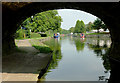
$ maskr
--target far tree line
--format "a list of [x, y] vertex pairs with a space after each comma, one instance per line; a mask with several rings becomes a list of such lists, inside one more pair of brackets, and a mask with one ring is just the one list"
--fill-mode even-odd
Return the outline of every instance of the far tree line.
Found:
[[83, 21], [81, 20], [82, 21], [78, 20], [77, 21], [75, 27], [71, 27], [69, 30], [69, 32], [76, 33], [83, 33], [90, 32], [90, 31], [95, 29], [96, 30], [97, 30], [99, 34], [99, 29], [104, 29], [105, 32], [107, 28], [107, 27], [101, 19], [97, 18], [93, 23], [91, 22], [89, 22], [89, 23], [85, 25]]
[[[16, 32], [15, 36], [20, 38], [23, 38], [24, 35], [29, 38], [30, 38], [32, 33], [41, 33], [41, 32], [47, 34], [49, 36], [59, 32], [61, 34], [68, 34], [72, 32], [73, 33], [84, 33], [89, 32], [94, 29], [100, 30], [99, 29], [101, 28], [106, 30], [107, 28], [106, 26], [101, 19], [97, 18], [93, 23], [91, 22], [89, 22], [89, 23], [85, 25], [83, 21], [81, 20], [82, 21], [78, 20], [77, 19], [76, 24], [73, 28], [72, 26], [69, 30], [62, 29], [61, 26], [62, 19], [60, 15], [59, 17], [57, 10], [48, 10], [50, 11], [41, 12], [43, 13], [38, 13], [28, 18], [24, 21], [22, 23], [19, 27], [17, 31]], [[33, 35], [37, 36], [35, 34]]]

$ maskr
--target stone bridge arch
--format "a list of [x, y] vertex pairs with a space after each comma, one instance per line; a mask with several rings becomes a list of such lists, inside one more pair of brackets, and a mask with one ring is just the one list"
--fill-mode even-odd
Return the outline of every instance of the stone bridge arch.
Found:
[[[92, 14], [98, 17], [103, 20], [108, 27], [110, 31], [112, 42], [111, 48], [110, 49], [110, 53], [109, 53], [111, 57], [115, 58], [116, 60], [120, 60], [120, 50], [119, 52], [120, 46], [120, 29], [119, 31], [120, 25], [119, 21], [120, 17], [120, 11], [119, 13], [120, 7], [120, 3], [91, 3], [71, 2], [38, 2], [40, 3], [34, 2], [24, 2], [16, 3], [18, 2], [13, 3], [9, 2], [6, 2], [2, 3], [2, 51], [3, 53], [10, 50], [11, 49], [15, 46], [14, 40], [14, 36], [13, 36], [16, 31], [19, 24], [28, 17], [37, 13], [44, 11], [56, 9], [75, 9], [84, 11]], [[111, 63], [111, 75], [110, 79], [113, 80], [118, 80], [120, 79], [116, 76], [119, 76], [120, 72], [118, 72], [120, 68], [118, 68], [119, 63], [115, 63], [117, 62], [113, 63], [115, 64]]]
[[[110, 31], [111, 37], [113, 43], [112, 44], [112, 49], [119, 49], [120, 47], [120, 34], [119, 36], [120, 30], [119, 32], [120, 25], [119, 21], [120, 17], [120, 13], [119, 11], [120, 7], [120, 3], [91, 3], [85, 2], [87, 3], [81, 2], [19, 2], [21, 3], [13, 2], [14, 3], [9, 2], [6, 2], [2, 3], [2, 28], [3, 32], [2, 35], [2, 39], [3, 51], [5, 51], [9, 50], [15, 46], [14, 40], [14, 36], [13, 36], [16, 31], [19, 24], [28, 17], [37, 13], [49, 10], [58, 9], [75, 9], [84, 11], [92, 14], [98, 17], [103, 20], [108, 27]], [[116, 53], [119, 53], [117, 50]], [[113, 47], [116, 46], [118, 47]]]

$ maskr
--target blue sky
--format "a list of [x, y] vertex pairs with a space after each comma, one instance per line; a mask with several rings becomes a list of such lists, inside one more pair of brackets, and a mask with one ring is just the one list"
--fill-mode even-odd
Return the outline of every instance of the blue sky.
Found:
[[61, 28], [63, 29], [67, 29], [68, 30], [70, 28], [75, 26], [77, 20], [83, 20], [85, 24], [88, 24], [90, 22], [94, 22], [94, 19], [95, 21], [97, 17], [89, 13], [83, 11], [70, 9], [59, 9], [61, 10], [57, 10], [59, 15], [60, 15], [63, 20], [63, 22], [61, 24]]

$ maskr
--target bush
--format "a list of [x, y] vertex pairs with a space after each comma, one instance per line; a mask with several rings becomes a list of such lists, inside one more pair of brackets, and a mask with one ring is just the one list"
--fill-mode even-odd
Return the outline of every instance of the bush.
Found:
[[41, 37], [41, 35], [37, 33], [30, 33], [30, 31], [28, 30], [18, 29], [20, 30], [16, 31], [15, 35], [15, 39], [23, 39], [24, 37], [24, 33], [25, 35], [25, 37], [28, 38], [37, 38]]
[[49, 30], [45, 32], [47, 35], [48, 36], [53, 37], [54, 33], [53, 30]]
[[20, 39], [24, 38], [25, 30], [21, 29], [19, 29], [15, 34], [15, 38]]
[[37, 33], [31, 33], [31, 38], [36, 38], [41, 37], [41, 35]]
[[30, 38], [30, 30], [25, 30], [26, 37], [29, 38]]

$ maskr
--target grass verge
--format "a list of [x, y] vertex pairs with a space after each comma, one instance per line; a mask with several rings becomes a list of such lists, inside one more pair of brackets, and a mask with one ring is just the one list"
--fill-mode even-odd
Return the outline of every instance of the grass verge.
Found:
[[110, 34], [106, 32], [101, 32], [99, 33], [88, 33], [85, 35], [99, 35]]
[[40, 53], [51, 53], [52, 51], [49, 47], [43, 46], [31, 45], [40, 51]]
[[51, 48], [47, 45], [46, 45], [41, 42], [40, 43], [40, 39], [33, 39], [29, 40], [29, 41], [33, 47], [34, 47], [40, 51], [40, 53], [49, 53], [53, 52]]

